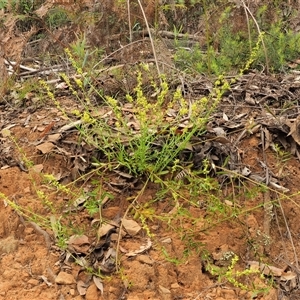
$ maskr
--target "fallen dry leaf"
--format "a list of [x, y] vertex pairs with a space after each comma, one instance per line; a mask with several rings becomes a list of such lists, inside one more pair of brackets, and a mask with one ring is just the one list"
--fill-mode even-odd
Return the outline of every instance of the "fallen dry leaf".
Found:
[[46, 154], [52, 151], [52, 149], [56, 146], [52, 143], [50, 142], [46, 142], [37, 146], [35, 147], [44, 154]]
[[85, 235], [74, 235], [70, 237], [68, 243], [68, 248], [71, 252], [82, 253], [87, 254], [90, 247], [90, 243], [88, 237]]
[[251, 271], [252, 270], [260, 271], [263, 275], [270, 276], [274, 276], [279, 277], [283, 275], [284, 273], [284, 269], [282, 269], [272, 266], [267, 265], [263, 263], [261, 263], [257, 261], [248, 261]]
[[100, 238], [106, 235], [111, 229], [115, 228], [116, 227], [109, 224], [103, 224], [98, 230], [97, 234], [99, 238]]
[[290, 131], [288, 135], [289, 136], [291, 135], [296, 143], [299, 145], [300, 145], [300, 114], [295, 120], [292, 124], [290, 121], [286, 121], [286, 124], [290, 127]]
[[104, 291], [103, 284], [99, 277], [93, 276], [93, 281], [99, 290], [100, 290], [100, 291], [102, 295]]
[[87, 289], [89, 285], [81, 280], [80, 279], [77, 283], [77, 290], [79, 294], [79, 295], [84, 296], [86, 293]]
[[150, 249], [152, 245], [152, 243], [150, 239], [148, 239], [146, 244], [141, 246], [140, 247], [138, 250], [133, 251], [126, 253], [126, 256], [129, 257], [133, 257], [146, 251]]
[[52, 142], [57, 142], [61, 137], [61, 135], [57, 133], [57, 134], [48, 135], [47, 137], [47, 141]]
[[43, 164], [37, 164], [39, 165], [35, 165], [31, 168], [34, 172], [38, 173], [41, 173], [44, 167]]
[[141, 229], [141, 227], [136, 221], [127, 219], [122, 219], [122, 224], [125, 230], [129, 235], [133, 236], [137, 234]]

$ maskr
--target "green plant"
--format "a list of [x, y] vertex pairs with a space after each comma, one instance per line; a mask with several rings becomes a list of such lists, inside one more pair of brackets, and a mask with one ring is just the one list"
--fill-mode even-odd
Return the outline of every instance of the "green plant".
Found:
[[51, 224], [51, 228], [54, 234], [54, 236], [56, 240], [57, 245], [60, 249], [64, 250], [66, 249], [68, 245], [67, 246], [68, 237], [70, 236], [67, 231], [68, 231], [68, 228], [61, 223], [60, 219], [57, 219], [53, 216], [50, 217]]
[[87, 200], [85, 201], [84, 206], [87, 210], [90, 215], [99, 214], [100, 214], [100, 220], [101, 218], [101, 207], [104, 200], [112, 199], [115, 197], [110, 193], [101, 191], [104, 188], [97, 183], [98, 187], [97, 185], [92, 191], [87, 193], [86, 196], [87, 196]]
[[33, 12], [35, 5], [35, 1], [33, 0], [12, 0], [11, 3], [12, 7], [15, 12], [19, 14], [23, 14], [25, 15]]
[[[236, 20], [232, 18], [232, 14], [236, 8], [227, 4], [224, 10], [219, 16], [219, 25], [217, 30], [210, 34], [210, 25], [208, 19], [206, 21], [206, 45], [196, 45], [190, 49], [178, 47], [174, 58], [177, 65], [180, 69], [190, 72], [217, 74], [222, 74], [242, 69], [249, 57], [252, 56], [251, 63], [246, 69], [250, 67], [257, 68], [266, 67], [266, 71], [284, 71], [287, 67], [288, 62], [294, 60], [299, 56], [300, 42], [300, 34], [294, 32], [286, 25], [279, 9], [273, 9], [277, 17], [275, 22], [268, 21], [268, 17], [269, 9], [268, 5], [262, 5], [257, 11], [252, 13], [248, 7], [243, 3], [246, 16], [247, 30], [243, 29], [237, 30], [236, 25]], [[259, 47], [253, 48], [252, 45], [254, 40]], [[210, 6], [203, 6], [209, 12]]]
[[32, 209], [27, 207], [23, 207], [19, 205], [15, 202], [9, 199], [10, 198], [5, 195], [6, 194], [0, 193], [0, 198], [13, 209], [21, 216], [25, 218], [27, 220], [35, 223], [39, 225], [40, 227], [50, 229], [51, 225], [50, 220], [37, 213]]
[[69, 23], [71, 20], [66, 10], [65, 10], [60, 7], [55, 7], [51, 9], [50, 9], [47, 14], [46, 17], [45, 22], [50, 31], [54, 30], [55, 28], [63, 26]]
[[167, 261], [176, 265], [177, 266], [183, 263], [183, 260], [178, 258], [172, 257], [171, 257], [165, 247], [162, 247], [161, 249], [164, 256], [166, 260]]
[[291, 153], [282, 149], [282, 147], [275, 143], [271, 143], [271, 147], [275, 153], [276, 157], [276, 167], [279, 168], [278, 173], [277, 171], [277, 176], [281, 177], [283, 174], [283, 173], [288, 161], [291, 159]]
[[[152, 79], [152, 85], [156, 93], [156, 101], [149, 101], [144, 94], [143, 90], [142, 81], [143, 72], [148, 73], [149, 66], [143, 64], [137, 71], [137, 85], [134, 91], [135, 95], [126, 94], [126, 101], [121, 102], [112, 97], [108, 96], [103, 99], [106, 105], [113, 112], [115, 121], [113, 126], [107, 123], [106, 118], [94, 118], [89, 114], [87, 105], [89, 101], [88, 99], [85, 105], [87, 108], [83, 113], [73, 112], [84, 120], [83, 124], [79, 129], [83, 138], [90, 144], [102, 151], [109, 162], [113, 162], [126, 168], [130, 174], [136, 176], [156, 174], [162, 174], [168, 171], [168, 167], [173, 164], [177, 156], [186, 146], [193, 135], [197, 132], [201, 133], [210, 114], [215, 108], [224, 91], [227, 87], [227, 82], [221, 79], [217, 82], [222, 86], [215, 89], [216, 95], [209, 98], [204, 97], [189, 105], [181, 95], [181, 91], [176, 91], [170, 100], [169, 86], [164, 77], [161, 78], [161, 82], [158, 86]], [[181, 133], [177, 133], [176, 122], [172, 127], [165, 120], [165, 110], [179, 103], [182, 105], [177, 119], [187, 117], [195, 124], [191, 130], [185, 130]], [[135, 115], [135, 128], [131, 128], [131, 124], [122, 111], [124, 105], [128, 107], [134, 107], [133, 111]], [[77, 93], [68, 79], [64, 77], [65, 80], [77, 97]], [[78, 87], [84, 89], [81, 79], [81, 82], [76, 82]], [[152, 120], [147, 116], [153, 116]]]
[[0, 0], [0, 9], [2, 9], [6, 8], [8, 4], [8, 0]]
[[[202, 260], [205, 264], [205, 269], [212, 275], [218, 277], [219, 282], [229, 282], [234, 286], [240, 288], [244, 290], [253, 292], [254, 293], [262, 288], [253, 284], [252, 285], [253, 280], [253, 276], [261, 276], [260, 271], [253, 269], [244, 269], [240, 271], [236, 269], [239, 258], [236, 254], [230, 251], [225, 253], [221, 259], [221, 261], [227, 262], [227, 266], [221, 267], [214, 265], [208, 252], [207, 251], [203, 251], [201, 256]], [[246, 278], [252, 278], [248, 281], [252, 284], [244, 284]]]

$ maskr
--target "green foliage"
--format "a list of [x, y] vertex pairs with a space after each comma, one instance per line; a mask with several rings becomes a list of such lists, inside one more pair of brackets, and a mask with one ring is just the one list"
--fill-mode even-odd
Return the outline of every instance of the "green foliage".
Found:
[[171, 263], [176, 265], [177, 266], [185, 262], [183, 260], [182, 258], [171, 257], [167, 251], [165, 247], [161, 247], [163, 248], [161, 249], [166, 261], [170, 262]]
[[45, 21], [48, 27], [51, 31], [58, 27], [64, 26], [70, 22], [70, 19], [68, 13], [63, 8], [57, 7], [55, 7], [51, 9], [47, 12], [46, 19]]
[[8, 4], [8, 0], [0, 0], [0, 9], [2, 9], [6, 8]]
[[87, 198], [87, 199], [84, 204], [84, 206], [87, 210], [88, 213], [92, 216], [95, 214], [99, 213], [101, 209], [103, 201], [106, 199], [113, 199], [114, 197], [112, 194], [104, 191], [103, 193], [102, 189], [102, 185], [101, 187], [97, 182], [97, 184], [94, 189], [86, 194]]
[[11, 1], [11, 5], [13, 9], [13, 11], [14, 11], [19, 14], [23, 14], [25, 15], [31, 13], [35, 8], [35, 2], [37, 1], [31, 0], [13, 0]]
[[[300, 33], [296, 33], [289, 29], [283, 21], [283, 17], [280, 16], [280, 11], [273, 10], [278, 14], [277, 22], [269, 22], [267, 14], [269, 11], [267, 5], [262, 5], [256, 13], [257, 22], [260, 27], [261, 33], [257, 32], [257, 28], [252, 21], [248, 21], [249, 33], [241, 30], [237, 31], [235, 21], [232, 17], [231, 12], [233, 8], [227, 6], [223, 13], [219, 16], [219, 25], [218, 30], [211, 35], [207, 35], [205, 49], [203, 45], [196, 45], [190, 49], [184, 48], [177, 44], [177, 50], [174, 58], [176, 63], [179, 68], [191, 73], [198, 72], [196, 73], [222, 74], [243, 69], [244, 64], [249, 64], [247, 68], [260, 68], [266, 64], [266, 59], [272, 72], [282, 71], [287, 67], [287, 63], [299, 57], [300, 50]], [[252, 48], [253, 40], [260, 44], [257, 49]], [[247, 62], [252, 55], [251, 64]], [[207, 32], [211, 24], [207, 24]], [[209, 6], [205, 9], [209, 10]]]
[[[264, 37], [265, 44], [268, 52], [269, 62], [271, 67], [273, 71], [284, 71], [287, 67], [287, 63], [299, 57], [300, 51], [300, 33], [295, 33], [290, 30], [283, 32], [281, 22], [277, 22], [279, 23], [272, 24], [271, 27]], [[257, 61], [262, 63], [263, 57], [263, 53], [260, 51]]]
[[275, 153], [276, 154], [276, 158], [277, 162], [276, 161], [276, 166], [280, 168], [280, 174], [281, 174], [283, 169], [286, 165], [287, 163], [291, 158], [291, 153], [287, 151], [286, 151], [279, 145], [275, 143], [273, 143], [272, 142], [271, 147]]
[[[108, 96], [103, 99], [105, 106], [111, 109], [114, 115], [115, 121], [113, 127], [109, 124], [105, 118], [93, 118], [89, 112], [89, 106], [90, 100], [88, 96], [83, 103], [87, 109], [82, 113], [74, 110], [74, 113], [82, 118], [83, 124], [79, 129], [83, 138], [87, 142], [103, 152], [108, 161], [119, 165], [125, 167], [127, 171], [135, 176], [158, 174], [162, 174], [167, 171], [168, 167], [172, 165], [179, 153], [184, 150], [192, 136], [197, 132], [202, 132], [210, 114], [216, 107], [221, 98], [223, 91], [227, 89], [227, 81], [219, 81], [220, 87], [215, 89], [215, 94], [207, 98], [203, 97], [189, 106], [187, 101], [182, 96], [180, 90], [175, 91], [172, 96], [169, 92], [169, 87], [166, 80], [163, 76], [158, 86], [149, 72], [149, 66], [145, 64], [138, 67], [137, 72], [137, 84], [133, 95], [127, 94], [123, 102]], [[177, 133], [177, 126], [172, 126], [165, 121], [166, 109], [170, 109], [178, 104], [178, 102], [182, 105], [178, 115], [178, 119], [186, 117], [189, 113], [189, 118], [194, 125], [190, 130], [184, 129], [182, 133]], [[156, 100], [148, 100], [143, 91], [143, 75], [149, 77], [156, 94]], [[123, 106], [131, 107], [136, 119], [135, 126], [139, 128], [134, 130], [123, 113]], [[86, 92], [84, 83], [86, 78], [82, 75], [81, 79], [75, 80], [77, 87], [81, 89], [84, 96]], [[69, 86], [75, 96], [82, 102], [82, 97], [79, 98], [74, 86], [65, 75], [61, 75]], [[68, 54], [79, 75], [82, 74], [82, 69], [77, 64], [69, 51]]]
[[64, 250], [67, 248], [68, 244], [67, 245], [68, 239], [69, 235], [70, 236], [68, 227], [64, 226], [61, 221], [61, 218], [58, 219], [53, 216], [50, 217], [51, 227], [52, 231], [53, 231], [57, 246], [61, 249]]
[[[230, 251], [226, 252], [221, 259], [221, 261], [228, 262], [227, 264], [228, 266], [221, 267], [217, 266], [212, 263], [212, 259], [207, 251], [202, 251], [202, 261], [204, 261], [206, 266], [206, 270], [212, 275], [218, 277], [219, 281], [223, 282], [227, 282], [231, 283], [235, 287], [240, 288], [244, 290], [254, 292], [261, 289], [261, 287], [257, 286], [252, 285], [253, 280], [253, 276], [260, 276], [259, 270], [245, 269], [240, 271], [236, 269], [239, 259], [238, 255]], [[252, 284], [247, 284], [243, 283], [247, 277], [251, 283]]]

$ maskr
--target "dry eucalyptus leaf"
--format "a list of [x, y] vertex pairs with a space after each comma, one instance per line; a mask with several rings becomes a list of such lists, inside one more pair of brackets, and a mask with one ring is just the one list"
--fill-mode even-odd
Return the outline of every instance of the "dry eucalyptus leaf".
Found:
[[89, 244], [89, 240], [87, 236], [85, 235], [74, 235], [70, 237], [68, 243], [72, 245], [78, 245]]
[[270, 275], [278, 277], [282, 275], [283, 273], [283, 269], [278, 268], [273, 266], [269, 266], [264, 264], [260, 264], [260, 268], [261, 272], [265, 275], [270, 276]]
[[100, 279], [99, 277], [93, 276], [93, 281], [97, 287], [100, 291], [103, 296], [104, 289], [103, 286], [103, 284]]
[[31, 169], [37, 173], [41, 173], [44, 167], [44, 165], [42, 164], [37, 164], [39, 165], [34, 165]]
[[250, 93], [246, 92], [245, 101], [247, 104], [251, 105], [255, 105], [256, 103], [256, 102], [252, 97]]
[[37, 146], [35, 147], [44, 154], [46, 154], [52, 151], [52, 149], [56, 146], [52, 143], [50, 142], [46, 142]]
[[137, 234], [141, 229], [141, 227], [136, 221], [127, 219], [122, 219], [122, 224], [125, 230], [129, 235], [133, 236]]
[[78, 198], [73, 202], [73, 205], [75, 208], [79, 206], [84, 204], [89, 197], [87, 196], [82, 196]]
[[261, 263], [257, 261], [248, 261], [248, 265], [250, 266], [250, 270], [254, 270], [259, 271], [263, 274], [267, 276], [274, 276], [279, 277], [283, 275], [284, 273], [284, 269], [282, 269], [272, 266], [267, 265], [263, 263]]
[[159, 290], [160, 290], [162, 294], [171, 294], [171, 291], [168, 289], [160, 285], [159, 286]]
[[54, 142], [58, 141], [61, 137], [61, 135], [59, 134], [51, 134], [53, 135], [48, 135], [47, 140], [50, 142]]
[[132, 251], [127, 253], [126, 256], [129, 257], [133, 257], [146, 251], [150, 249], [152, 245], [152, 243], [150, 239], [148, 239], [146, 244], [141, 246], [140, 247], [138, 250]]
[[267, 128], [263, 128], [264, 138], [265, 146], [264, 144], [264, 149], [267, 150], [270, 146], [270, 145], [272, 142], [272, 136], [268, 129]]
[[85, 235], [74, 235], [70, 237], [68, 243], [68, 247], [71, 251], [74, 250], [79, 253], [82, 253], [87, 254], [90, 247], [90, 243], [88, 237]]
[[289, 127], [290, 127], [290, 131], [288, 135], [288, 136], [291, 135], [296, 143], [299, 145], [300, 145], [300, 114], [295, 120], [293, 123], [289, 122], [286, 122]]
[[214, 129], [213, 127], [213, 130], [216, 134], [218, 136], [226, 136], [226, 133], [223, 128], [219, 127], [215, 127]]
[[98, 230], [97, 234], [100, 239], [101, 237], [106, 235], [111, 229], [115, 228], [116, 227], [109, 224], [103, 224]]
[[229, 119], [225, 112], [223, 112], [223, 118], [225, 121], [229, 121]]
[[80, 295], [82, 296], [86, 295], [87, 287], [88, 289], [88, 284], [87, 284], [81, 280], [80, 279], [77, 283], [77, 290], [79, 294]]
[[[86, 269], [89, 267], [90, 267], [90, 262], [84, 257], [77, 257], [76, 260], [76, 264], [77, 264], [82, 267]], [[69, 259], [68, 257], [68, 259], [67, 262]]]
[[216, 136], [218, 137], [214, 138], [214, 141], [218, 142], [222, 144], [228, 144], [232, 142], [224, 136]]

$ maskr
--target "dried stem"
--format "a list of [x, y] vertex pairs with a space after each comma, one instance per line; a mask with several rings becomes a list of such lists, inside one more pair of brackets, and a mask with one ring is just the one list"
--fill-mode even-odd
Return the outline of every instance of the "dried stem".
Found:
[[161, 81], [161, 75], [158, 62], [155, 48], [151, 32], [148, 21], [147, 20], [147, 16], [146, 18], [145, 12], [142, 5], [140, 0], [138, 0], [139, 5], [143, 15], [144, 20], [146, 25], [150, 40], [154, 57], [155, 62], [158, 74], [158, 75]]

